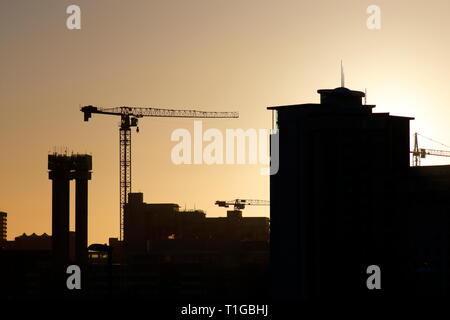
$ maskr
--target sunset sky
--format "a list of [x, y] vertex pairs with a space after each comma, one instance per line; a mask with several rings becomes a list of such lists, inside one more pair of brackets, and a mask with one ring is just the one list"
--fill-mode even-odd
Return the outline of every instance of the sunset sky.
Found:
[[[8, 212], [8, 240], [24, 233], [51, 233], [51, 185], [47, 171], [47, 154], [56, 147], [82, 153], [91, 153], [93, 157], [93, 173], [89, 195], [89, 242], [107, 242], [108, 237], [117, 237], [119, 233], [119, 172], [118, 117], [94, 115], [90, 122], [83, 122], [80, 106], [92, 104], [99, 107], [132, 106], [219, 111], [239, 111], [241, 118], [228, 120], [210, 119], [203, 122], [204, 128], [217, 128], [225, 132], [226, 128], [271, 128], [271, 115], [266, 106], [313, 102], [318, 102], [317, 89], [340, 86], [340, 60], [344, 62], [346, 86], [355, 90], [368, 91], [368, 103], [377, 105], [375, 111], [415, 117], [410, 130], [450, 145], [450, 39], [450, 1], [362, 0], [272, 1], [264, 0], [141, 0], [123, 1], [1, 0], [0, 5], [0, 211]], [[193, 119], [142, 118], [140, 122], [140, 133], [133, 132], [133, 191], [143, 192], [145, 202], [176, 202], [183, 208], [205, 210], [208, 216], [225, 216], [226, 209], [214, 206], [215, 201], [239, 198], [269, 199], [269, 178], [259, 174], [260, 165], [173, 165], [169, 154], [176, 143], [170, 140], [171, 133], [178, 128], [193, 129]], [[81, 7], [81, 30], [68, 30], [66, 8], [73, 3]], [[381, 7], [381, 30], [369, 30], [366, 25], [368, 6], [374, 4]], [[270, 216], [268, 207], [247, 207], [243, 216]], [[444, 148], [421, 139], [421, 147], [440, 149]], [[425, 164], [450, 163], [450, 159], [427, 160]]]

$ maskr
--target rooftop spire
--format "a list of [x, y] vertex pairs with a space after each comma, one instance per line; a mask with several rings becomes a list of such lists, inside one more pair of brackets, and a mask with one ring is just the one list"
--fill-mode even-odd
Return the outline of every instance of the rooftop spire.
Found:
[[344, 73], [342, 59], [341, 61], [341, 87], [345, 87], [345, 78]]

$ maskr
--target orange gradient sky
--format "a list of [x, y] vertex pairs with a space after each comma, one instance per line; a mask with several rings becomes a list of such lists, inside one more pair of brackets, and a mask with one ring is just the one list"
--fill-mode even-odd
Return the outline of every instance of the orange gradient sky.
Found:
[[[94, 115], [90, 122], [84, 123], [79, 106], [90, 104], [102, 107], [127, 105], [148, 107], [191, 108], [214, 111], [240, 111], [240, 120], [204, 120], [204, 128], [230, 128], [271, 128], [271, 113], [264, 108], [273, 105], [318, 102], [317, 89], [339, 87], [339, 61], [344, 60], [347, 88], [368, 92], [368, 103], [377, 105], [375, 111], [415, 117], [411, 130], [450, 144], [449, 111], [450, 46], [448, 38], [450, 5], [449, 1], [363, 0], [274, 1], [262, 0], [191, 0], [75, 1], [48, 0], [34, 1], [0, 1], [0, 71], [0, 210], [8, 212], [8, 240], [24, 233], [51, 233], [51, 185], [47, 172], [47, 154], [55, 146], [65, 146], [72, 151], [93, 154], [93, 177], [90, 184], [89, 215], [89, 242], [103, 242], [119, 234], [119, 213], [118, 121], [116, 117]], [[223, 216], [227, 210], [213, 206], [216, 200], [229, 200], [237, 198], [269, 199], [269, 178], [259, 174], [260, 165], [173, 165], [169, 154], [175, 143], [170, 141], [171, 132], [178, 128], [193, 129], [193, 121], [188, 119], [142, 118], [140, 122], [140, 134], [133, 133], [133, 191], [143, 192], [145, 202], [174, 202], [183, 207], [202, 209], [210, 216]], [[66, 27], [66, 7], [72, 4], [80, 5], [82, 15], [82, 29], [70, 31]], [[382, 16], [381, 30], [368, 30], [366, 8], [373, 4], [380, 5]], [[248, 216], [269, 215], [269, 208], [249, 206], [243, 213]], [[442, 148], [421, 140], [422, 147]], [[445, 158], [425, 163], [449, 163]]]

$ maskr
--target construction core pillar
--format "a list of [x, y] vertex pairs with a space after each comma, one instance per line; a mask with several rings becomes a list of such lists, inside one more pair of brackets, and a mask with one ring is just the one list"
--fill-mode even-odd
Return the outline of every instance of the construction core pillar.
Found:
[[[65, 286], [66, 269], [68, 265], [74, 262], [83, 269], [87, 264], [88, 207], [88, 182], [91, 178], [92, 162], [92, 156], [88, 155], [70, 155], [54, 153], [48, 156], [49, 179], [52, 180], [52, 248], [54, 275], [55, 287], [64, 290]], [[70, 223], [70, 182], [73, 178], [76, 182], [75, 217], [75, 257], [76, 261], [70, 261], [70, 256], [69, 251], [70, 245], [69, 241]]]
[[92, 161], [92, 157], [88, 155], [77, 155], [76, 158], [75, 165], [76, 169], [73, 175], [76, 183], [75, 216], [75, 249], [76, 261], [78, 264], [83, 266], [87, 264], [87, 249], [88, 245], [87, 241], [88, 235], [88, 182], [91, 178]]
[[61, 264], [65, 264], [69, 258], [69, 233], [70, 211], [70, 182], [71, 176], [70, 169], [71, 165], [69, 160], [64, 156], [54, 154], [48, 156], [49, 179], [52, 180], [52, 250], [55, 261]]

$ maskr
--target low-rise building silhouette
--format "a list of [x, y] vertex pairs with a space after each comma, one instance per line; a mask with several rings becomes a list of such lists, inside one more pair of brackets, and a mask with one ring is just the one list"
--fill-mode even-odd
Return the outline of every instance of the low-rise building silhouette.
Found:
[[[143, 193], [130, 193], [125, 209], [124, 222], [124, 233], [125, 249], [128, 253], [141, 252], [149, 252], [153, 242], [157, 240], [205, 240], [211, 241], [216, 240], [255, 241], [267, 242], [269, 239], [269, 218], [263, 217], [243, 217], [233, 211], [229, 211], [226, 217], [206, 217], [206, 213], [201, 210], [188, 210], [182, 211], [177, 204], [148, 204], [143, 202]], [[182, 244], [187, 242], [181, 241]]]
[[[45, 233], [41, 235], [37, 235], [35, 232], [30, 235], [23, 233], [21, 236], [15, 237], [14, 241], [8, 241], [6, 247], [7, 250], [26, 251], [52, 251], [52, 236]], [[69, 231], [69, 248], [68, 246], [69, 262], [71, 263], [75, 263], [75, 245], [76, 235], [74, 231]]]

